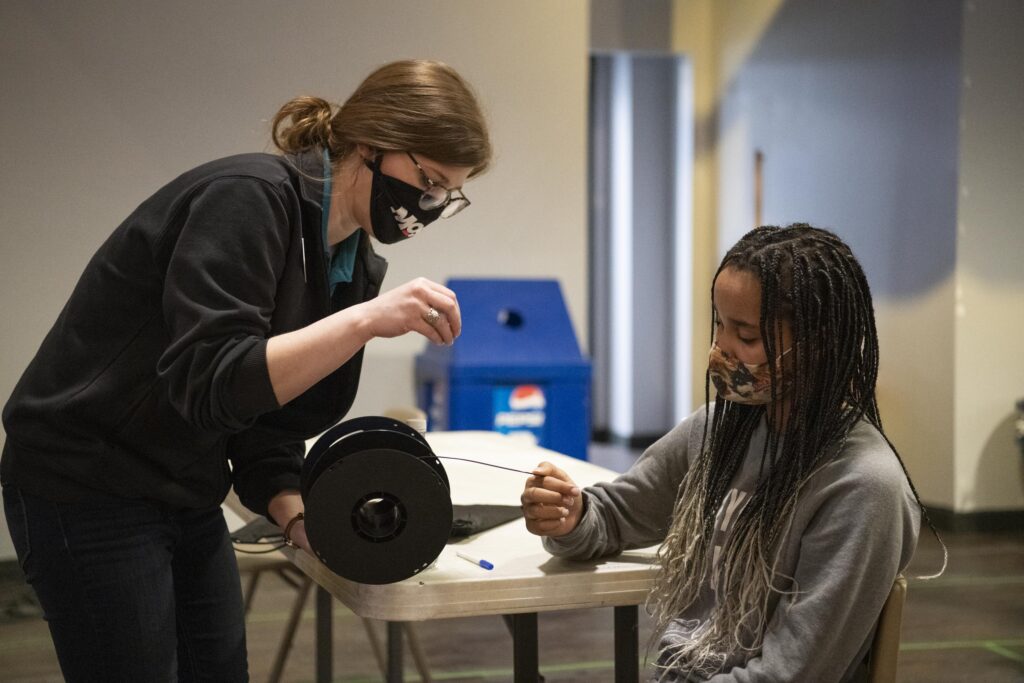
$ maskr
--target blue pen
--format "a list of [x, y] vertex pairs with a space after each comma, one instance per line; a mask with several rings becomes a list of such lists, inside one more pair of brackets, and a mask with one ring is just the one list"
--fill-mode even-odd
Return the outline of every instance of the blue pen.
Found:
[[456, 552], [456, 555], [460, 558], [479, 566], [487, 570], [493, 570], [494, 566], [493, 564], [483, 559], [473, 557], [461, 552]]

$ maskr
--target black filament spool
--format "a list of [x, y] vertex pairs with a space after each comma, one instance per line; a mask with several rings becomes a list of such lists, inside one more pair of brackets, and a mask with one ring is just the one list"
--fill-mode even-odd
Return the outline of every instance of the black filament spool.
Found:
[[405, 424], [394, 419], [375, 416], [366, 416], [342, 422], [326, 431], [309, 450], [303, 463], [301, 477], [301, 490], [303, 497], [307, 496], [310, 488], [319, 475], [338, 459], [357, 451], [383, 446], [410, 453], [428, 462], [448, 485], [447, 475], [442, 465], [430, 448], [422, 434]]
[[343, 423], [326, 433], [312, 448], [303, 469], [302, 483], [307, 537], [314, 554], [335, 573], [349, 580], [370, 584], [383, 584], [404, 580], [430, 566], [443, 549], [450, 535], [453, 515], [447, 474], [420, 434], [413, 438], [402, 430], [380, 429], [353, 429]]

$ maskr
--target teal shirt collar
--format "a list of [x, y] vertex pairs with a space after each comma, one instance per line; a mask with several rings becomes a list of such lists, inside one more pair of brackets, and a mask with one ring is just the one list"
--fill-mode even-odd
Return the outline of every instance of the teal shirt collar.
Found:
[[322, 208], [322, 230], [325, 260], [327, 264], [327, 274], [329, 289], [332, 296], [336, 286], [341, 283], [348, 283], [352, 281], [356, 256], [358, 248], [360, 230], [358, 230], [335, 247], [333, 254], [328, 246], [328, 225], [331, 201], [332, 172], [328, 151], [324, 150], [323, 154], [324, 166], [324, 175]]

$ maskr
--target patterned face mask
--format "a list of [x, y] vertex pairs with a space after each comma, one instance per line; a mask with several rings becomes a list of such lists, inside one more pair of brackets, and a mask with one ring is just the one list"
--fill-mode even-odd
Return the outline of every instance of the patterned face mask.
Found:
[[[711, 348], [709, 354], [709, 374], [719, 397], [734, 402], [747, 405], [765, 405], [771, 402], [771, 383], [773, 371], [778, 382], [782, 371], [782, 358], [792, 350], [792, 346], [777, 357], [773, 369], [770, 362], [751, 365], [727, 358], [715, 342]], [[776, 394], [780, 396], [785, 393], [786, 386], [778, 385]]]
[[440, 206], [427, 210], [422, 209], [423, 190], [399, 179], [383, 173], [380, 167], [382, 155], [378, 155], [373, 162], [364, 160], [364, 164], [372, 171], [372, 181], [370, 203], [370, 215], [373, 234], [382, 244], [392, 244], [411, 238], [441, 215], [446, 207]]

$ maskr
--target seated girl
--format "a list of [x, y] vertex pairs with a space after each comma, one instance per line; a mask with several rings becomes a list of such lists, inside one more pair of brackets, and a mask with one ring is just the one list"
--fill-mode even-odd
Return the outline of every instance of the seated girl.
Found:
[[871, 296], [864, 273], [848, 246], [833, 233], [805, 225], [755, 228], [728, 251], [714, 279], [712, 290], [714, 334], [704, 392], [708, 400], [712, 383], [717, 396], [649, 448], [625, 475], [580, 491], [565, 472], [544, 462], [527, 481], [522, 500], [528, 530], [542, 536], [550, 553], [571, 558], [592, 558], [659, 543], [659, 571], [649, 601], [660, 641], [653, 681], [788, 682], [862, 681], [875, 625], [895, 579], [908, 565], [917, 544], [921, 514], [935, 532], [899, 456], [882, 429], [875, 393], [879, 356]]

